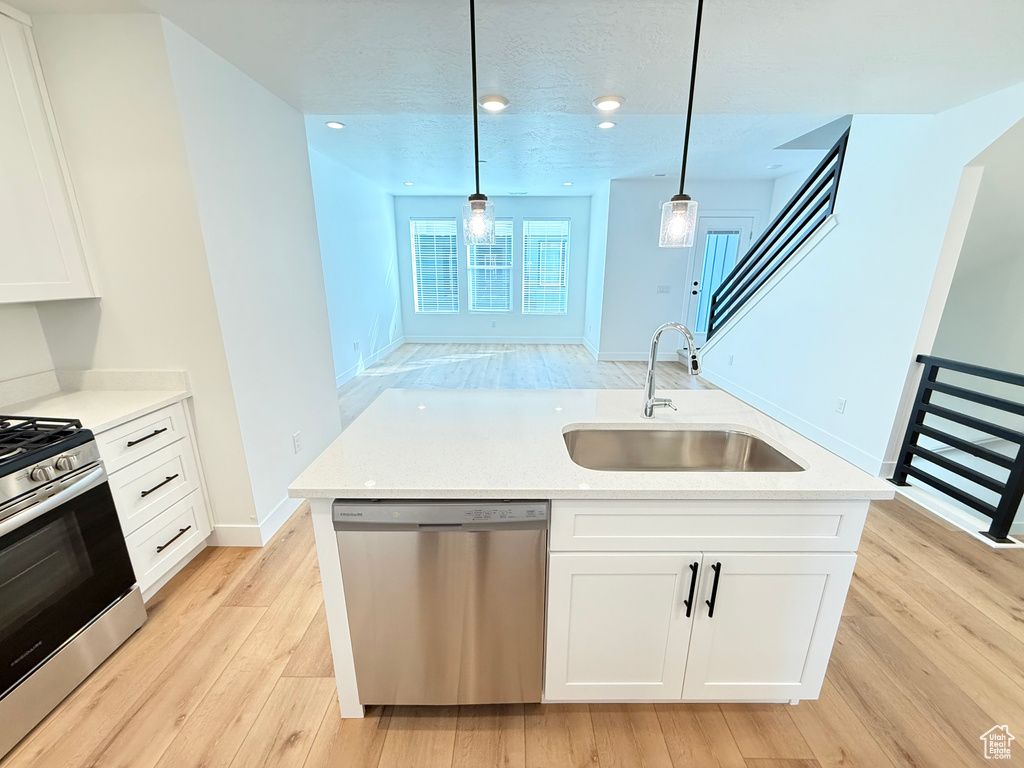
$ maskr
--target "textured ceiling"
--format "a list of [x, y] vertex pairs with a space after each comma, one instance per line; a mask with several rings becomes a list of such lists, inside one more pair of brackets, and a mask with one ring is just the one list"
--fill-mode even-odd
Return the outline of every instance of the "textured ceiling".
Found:
[[[708, 178], [770, 177], [810, 168], [816, 153], [772, 149], [841, 115], [861, 113], [934, 113], [1024, 80], [1024, 0], [707, 0], [695, 108], [692, 175]], [[311, 143], [397, 193], [464, 193], [472, 173], [469, 114], [468, 2], [461, 0], [7, 0], [30, 13], [158, 11], [305, 114]], [[498, 116], [482, 115], [483, 176], [488, 190], [586, 194], [597, 180], [677, 172], [696, 0], [478, 0], [480, 91], [504, 94], [512, 105]], [[614, 93], [627, 98], [611, 131], [597, 131], [593, 98]], [[349, 128], [333, 133], [321, 125], [329, 117], [343, 120]]]
[[[707, 0], [695, 111], [709, 113], [935, 113], [1024, 79], [1024, 0]], [[138, 8], [158, 11], [304, 113], [464, 113], [468, 106], [468, 10], [464, 0], [9, 0], [30, 13], [104, 11]], [[606, 92], [627, 96], [626, 110], [633, 114], [679, 114], [684, 109], [695, 0], [479, 0], [478, 9], [481, 90], [503, 93], [518, 113], [590, 114], [592, 99]]]
[[[596, 183], [613, 178], [649, 177], [656, 173], [678, 175], [684, 118], [677, 115], [622, 115], [612, 130], [597, 129], [598, 118], [591, 115], [502, 115], [481, 115], [481, 181], [484, 193], [498, 195], [519, 192], [549, 195], [591, 193]], [[312, 146], [380, 183], [393, 194], [468, 194], [473, 182], [471, 117], [462, 115], [341, 115], [346, 128], [338, 132], [323, 125], [331, 115], [306, 115], [307, 133]], [[809, 170], [822, 155], [821, 151], [777, 150], [773, 148], [829, 121], [833, 116], [783, 115], [696, 115], [692, 130], [688, 177], [724, 179], [774, 178], [792, 172]], [[405, 181], [413, 181], [414, 188], [404, 187]]]

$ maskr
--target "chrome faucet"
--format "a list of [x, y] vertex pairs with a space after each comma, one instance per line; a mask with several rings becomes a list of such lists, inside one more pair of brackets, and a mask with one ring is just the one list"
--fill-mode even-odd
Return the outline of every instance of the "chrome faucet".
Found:
[[659, 340], [663, 332], [670, 329], [678, 331], [685, 338], [689, 355], [689, 372], [693, 375], [699, 375], [701, 370], [694, 338], [690, 330], [681, 324], [674, 322], [669, 322], [660, 326], [655, 332], [652, 338], [650, 355], [645, 386], [645, 402], [643, 412], [644, 418], [653, 418], [655, 407], [669, 407], [677, 411], [670, 398], [655, 398], [655, 370]]

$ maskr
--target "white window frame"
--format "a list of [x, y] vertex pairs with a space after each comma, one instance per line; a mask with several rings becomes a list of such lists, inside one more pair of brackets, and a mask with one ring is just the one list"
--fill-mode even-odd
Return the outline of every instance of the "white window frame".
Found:
[[[569, 276], [572, 221], [570, 217], [522, 217], [522, 292], [521, 311], [523, 315], [551, 315], [568, 315], [570, 281]], [[529, 291], [526, 272], [527, 268], [527, 231], [530, 222], [564, 222], [566, 226], [562, 275], [562, 279], [557, 283], [546, 282], [542, 280], [543, 270], [538, 271], [538, 288], [555, 285], [563, 288], [564, 301], [560, 310], [554, 311], [547, 310], [541, 311], [528, 309], [528, 299]]]
[[[412, 266], [414, 311], [418, 314], [459, 314], [461, 310], [459, 278], [459, 242], [457, 220], [453, 217], [413, 217], [409, 219], [410, 233], [410, 245]], [[423, 309], [420, 305], [420, 291], [417, 266], [416, 237], [416, 222], [446, 222], [451, 224], [454, 241], [454, 247], [452, 253], [453, 271], [454, 309]]]
[[[466, 245], [467, 258], [466, 263], [467, 275], [468, 309], [469, 313], [495, 314], [508, 314], [513, 312], [513, 285], [515, 276], [514, 265], [515, 237], [515, 220], [509, 216], [504, 218], [497, 218], [495, 222], [496, 232], [499, 225], [507, 224], [509, 244], [507, 266], [473, 266], [473, 249], [477, 247], [490, 248], [494, 246], [482, 246]], [[474, 272], [496, 271], [503, 270], [508, 273], [508, 294], [507, 307], [503, 309], [479, 308], [474, 306]]]

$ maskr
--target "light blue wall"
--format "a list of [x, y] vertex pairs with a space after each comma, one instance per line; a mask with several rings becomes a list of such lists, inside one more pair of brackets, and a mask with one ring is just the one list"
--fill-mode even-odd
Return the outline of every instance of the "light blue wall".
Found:
[[603, 303], [605, 266], [608, 230], [610, 195], [610, 182], [605, 182], [596, 190], [591, 199], [590, 236], [590, 254], [586, 284], [584, 343], [592, 354], [597, 358], [600, 347], [600, 343]]
[[[591, 197], [493, 197], [496, 218], [514, 218], [513, 284], [512, 311], [508, 313], [470, 312], [468, 306], [466, 250], [462, 240], [461, 223], [462, 197], [398, 196], [394, 198], [394, 222], [401, 290], [401, 307], [405, 340], [412, 342], [488, 342], [581, 343], [583, 339], [588, 270]], [[568, 312], [564, 315], [522, 315], [522, 222], [523, 218], [570, 218], [571, 222], [568, 264]], [[413, 304], [412, 259], [409, 224], [410, 218], [454, 218], [458, 221], [460, 313], [456, 314], [415, 313]]]
[[317, 223], [319, 234], [337, 385], [339, 386], [401, 343], [402, 329], [395, 237], [394, 208], [391, 195], [345, 166], [310, 148], [310, 158]]

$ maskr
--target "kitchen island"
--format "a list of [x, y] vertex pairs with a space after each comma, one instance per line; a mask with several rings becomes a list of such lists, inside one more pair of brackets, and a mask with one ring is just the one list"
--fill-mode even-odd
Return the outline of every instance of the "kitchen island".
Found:
[[[545, 628], [543, 701], [797, 701], [818, 696], [840, 617], [870, 500], [893, 498], [893, 488], [722, 391], [670, 391], [679, 411], [660, 410], [654, 420], [641, 418], [641, 393], [632, 390], [388, 390], [291, 484], [290, 496], [310, 499], [342, 716], [362, 716], [338, 543], [332, 514], [333, 500], [550, 499]], [[729, 430], [754, 436], [786, 459], [794, 471], [605, 471], [581, 467], [570, 457], [564, 433], [595, 428], [629, 430]]]

